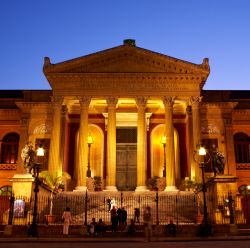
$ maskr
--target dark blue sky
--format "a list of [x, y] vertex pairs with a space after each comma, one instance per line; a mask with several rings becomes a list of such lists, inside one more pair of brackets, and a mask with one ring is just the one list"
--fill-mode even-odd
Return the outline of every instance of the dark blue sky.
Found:
[[208, 57], [210, 61], [211, 72], [204, 89], [250, 89], [250, 0], [244, 0], [101, 0], [0, 0], [0, 57], [0, 89], [49, 89], [50, 87], [42, 73], [43, 59], [46, 56], [50, 57], [52, 64], [116, 46], [121, 45], [124, 39], [131, 38], [135, 39], [138, 46], [184, 60], [199, 64], [204, 57]]

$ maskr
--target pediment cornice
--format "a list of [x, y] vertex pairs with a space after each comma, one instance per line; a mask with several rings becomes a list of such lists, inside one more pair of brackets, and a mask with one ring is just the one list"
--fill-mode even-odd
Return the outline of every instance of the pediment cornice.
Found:
[[67, 75], [77, 77], [77, 73], [81, 77], [85, 74], [90, 75], [89, 73], [99, 74], [108, 73], [141, 73], [145, 74], [152, 73], [164, 73], [165, 76], [172, 77], [199, 76], [204, 84], [209, 74], [210, 70], [207, 58], [203, 60], [202, 64], [196, 64], [185, 61], [137, 47], [123, 45], [117, 47], [78, 58], [55, 64], [51, 64], [49, 58], [45, 58], [44, 67], [44, 72], [49, 82], [51, 83], [51, 76], [60, 76], [57, 74], [63, 74], [64, 78]]

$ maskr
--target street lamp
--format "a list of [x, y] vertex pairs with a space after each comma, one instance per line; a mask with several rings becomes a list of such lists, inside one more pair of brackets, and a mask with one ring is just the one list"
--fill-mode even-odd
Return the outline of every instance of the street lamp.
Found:
[[88, 162], [87, 173], [87, 177], [91, 177], [90, 160], [90, 151], [91, 145], [92, 145], [94, 141], [92, 136], [91, 135], [90, 133], [88, 136], [87, 144], [88, 142]]
[[164, 163], [163, 170], [163, 177], [166, 177], [166, 141], [167, 139], [165, 135], [164, 134], [161, 138], [161, 141], [160, 141], [163, 146], [164, 156], [164, 162], [163, 165]]
[[[35, 184], [34, 191], [34, 205], [33, 212], [32, 223], [28, 231], [28, 234], [34, 237], [36, 237], [38, 233], [37, 230], [37, 214], [38, 216], [37, 209], [37, 204], [39, 188], [39, 175], [40, 163], [39, 163], [36, 161], [34, 165], [34, 180]], [[45, 156], [44, 155], [44, 149], [41, 147], [39, 147], [36, 152], [36, 154], [37, 158]]]
[[[206, 164], [210, 161], [210, 157], [205, 148], [201, 146], [200, 145], [199, 149], [194, 152], [194, 160], [198, 163], [200, 168], [201, 168], [202, 174], [202, 187], [203, 197], [204, 217], [203, 222], [205, 229], [208, 225], [208, 216], [206, 198], [206, 189], [204, 171], [205, 173]], [[206, 233], [209, 234], [211, 233]]]

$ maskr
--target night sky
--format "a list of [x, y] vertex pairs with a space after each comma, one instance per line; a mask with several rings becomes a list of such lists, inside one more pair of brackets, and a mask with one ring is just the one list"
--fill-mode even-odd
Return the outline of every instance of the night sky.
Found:
[[56, 63], [113, 47], [121, 45], [124, 39], [136, 39], [136, 45], [140, 47], [198, 64], [202, 63], [203, 58], [208, 57], [211, 69], [210, 75], [205, 85], [205, 89], [250, 90], [250, 0], [127, 0], [0, 0], [0, 62], [0, 89], [51, 89], [42, 72], [43, 61], [45, 56], [50, 57], [52, 63]]

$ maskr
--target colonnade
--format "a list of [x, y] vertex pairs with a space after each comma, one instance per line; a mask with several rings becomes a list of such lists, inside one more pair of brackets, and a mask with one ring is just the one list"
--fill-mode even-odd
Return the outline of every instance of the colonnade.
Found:
[[[140, 96], [135, 98], [137, 109], [137, 182], [136, 191], [146, 191], [147, 152], [147, 139], [146, 116], [147, 97]], [[79, 156], [78, 163], [75, 168], [77, 177], [76, 190], [86, 190], [86, 184], [87, 178], [86, 174], [88, 159], [88, 146], [87, 142], [88, 136], [88, 119], [89, 105], [91, 101], [90, 97], [84, 96], [78, 98], [80, 105], [79, 151], [78, 152]], [[107, 157], [106, 180], [106, 190], [117, 191], [116, 184], [116, 106], [118, 101], [118, 97], [108, 97], [106, 98], [108, 113], [107, 138]], [[166, 187], [165, 191], [171, 191], [176, 190], [175, 173], [174, 137], [173, 116], [173, 109], [175, 97], [163, 97], [162, 99], [165, 111], [165, 134], [167, 139], [166, 150]], [[51, 137], [49, 163], [48, 169], [50, 173], [62, 172], [62, 162], [60, 158], [59, 143], [60, 145], [60, 121], [62, 101], [62, 97], [52, 98], [53, 114], [53, 125]], [[189, 137], [193, 137], [188, 140], [192, 140], [189, 155], [196, 147], [196, 145], [200, 143], [200, 121], [199, 104], [201, 100], [200, 97], [191, 97], [190, 102], [192, 109], [192, 122], [190, 119], [188, 123], [193, 125], [188, 130]], [[191, 177], [199, 175], [199, 171], [192, 161], [190, 157], [191, 162], [190, 163]]]

